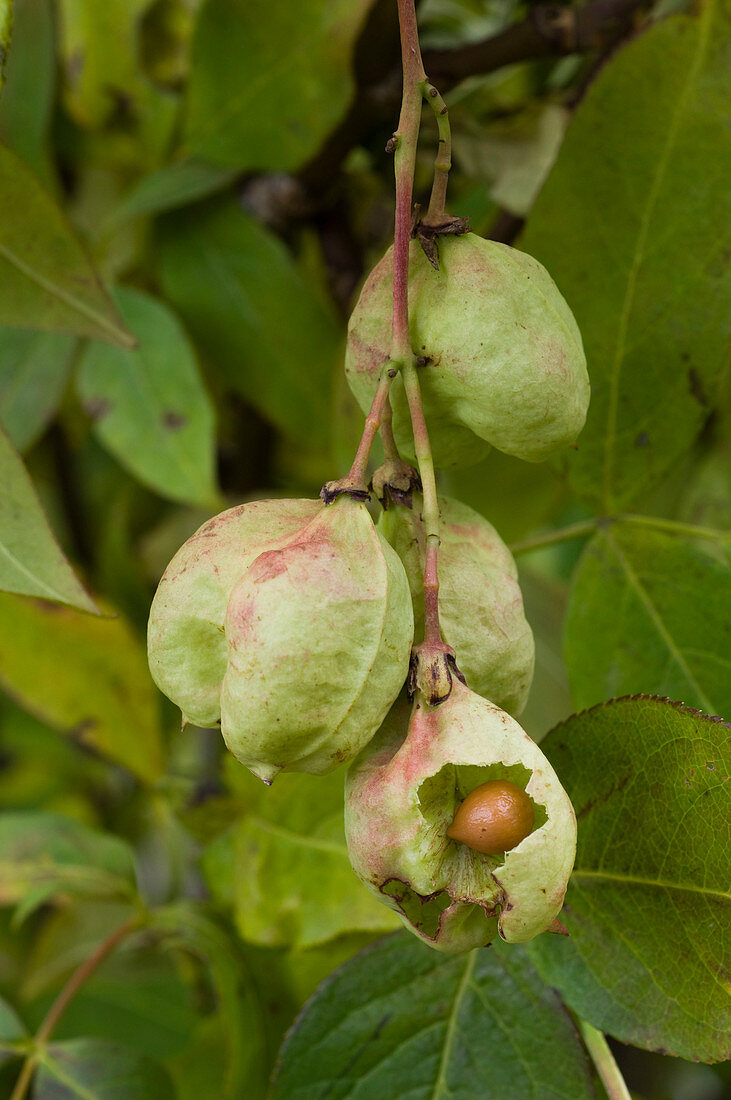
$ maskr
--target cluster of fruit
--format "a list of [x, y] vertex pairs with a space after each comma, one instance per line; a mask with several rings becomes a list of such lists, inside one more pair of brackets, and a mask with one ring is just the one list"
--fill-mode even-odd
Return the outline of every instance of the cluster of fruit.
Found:
[[[456, 500], [441, 498], [440, 615], [449, 685], [435, 696], [428, 687], [429, 668], [413, 668], [406, 693], [414, 637], [422, 637], [425, 539], [417, 491], [405, 503], [390, 502], [375, 524], [364, 501], [344, 491], [331, 500], [263, 500], [237, 506], [210, 520], [176, 553], [161, 581], [151, 609], [148, 640], [151, 672], [160, 688], [181, 708], [185, 722], [220, 729], [231, 753], [267, 784], [283, 769], [323, 774], [350, 760], [345, 795], [346, 832], [352, 867], [364, 884], [426, 942], [441, 950], [459, 952], [489, 943], [498, 932], [507, 941], [524, 941], [555, 925], [574, 858], [576, 830], [572, 806], [548, 761], [513, 718], [525, 704], [533, 672], [534, 649], [511, 554], [487, 520]], [[409, 274], [410, 330], [436, 462], [447, 467], [478, 460], [490, 446], [533, 462], [574, 441], [585, 420], [590, 388], [578, 329], [562, 296], [540, 263], [518, 251], [468, 235], [443, 239], [437, 270], [412, 242]], [[368, 409], [389, 357], [393, 259], [389, 252], [369, 276], [351, 319], [345, 372], [363, 409]], [[391, 390], [395, 439], [407, 456], [413, 447], [402, 384], [397, 375]]]

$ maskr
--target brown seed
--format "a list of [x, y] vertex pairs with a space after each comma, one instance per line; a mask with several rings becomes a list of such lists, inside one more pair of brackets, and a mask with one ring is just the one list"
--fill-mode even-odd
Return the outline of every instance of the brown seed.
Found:
[[446, 831], [450, 838], [484, 854], [498, 854], [514, 849], [531, 831], [534, 824], [534, 810], [532, 801], [525, 791], [512, 782], [505, 780], [492, 780], [472, 790], [458, 808], [452, 823]]

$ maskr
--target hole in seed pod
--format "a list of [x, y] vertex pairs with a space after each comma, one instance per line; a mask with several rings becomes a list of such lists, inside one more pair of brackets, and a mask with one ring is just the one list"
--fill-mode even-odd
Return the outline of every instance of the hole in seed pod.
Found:
[[451, 898], [445, 889], [430, 895], [422, 896], [401, 879], [390, 879], [381, 886], [381, 892], [394, 900], [400, 910], [413, 926], [430, 939], [435, 939], [439, 931], [442, 913], [451, 905]]
[[[548, 820], [545, 807], [537, 803], [527, 794], [525, 789], [533, 773], [521, 764], [508, 765], [498, 762], [490, 765], [446, 765], [435, 775], [424, 781], [419, 788], [419, 800], [423, 815], [436, 835], [440, 835], [448, 845], [453, 857], [462, 863], [465, 858], [470, 864], [475, 859], [492, 871], [503, 862], [505, 853], [513, 848], [526, 836], [540, 828]], [[524, 812], [515, 833], [494, 833], [482, 848], [473, 843], [465, 843], [462, 836], [452, 835], [450, 831], [461, 808], [478, 788], [493, 782], [511, 785], [515, 791], [515, 798], [522, 803]]]

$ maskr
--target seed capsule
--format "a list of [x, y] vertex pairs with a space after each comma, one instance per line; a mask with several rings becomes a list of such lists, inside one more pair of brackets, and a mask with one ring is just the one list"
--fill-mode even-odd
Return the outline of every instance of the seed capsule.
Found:
[[[409, 271], [410, 337], [415, 353], [427, 361], [420, 371], [423, 404], [436, 464], [443, 467], [465, 465], [482, 459], [491, 446], [527, 461], [541, 461], [558, 448], [574, 443], [585, 422], [589, 398], [589, 383], [580, 333], [569, 308], [546, 269], [527, 253], [471, 234], [440, 239], [440, 269], [434, 270], [416, 241], [412, 242]], [[364, 411], [369, 408], [390, 349], [393, 263], [390, 250], [369, 275], [350, 321], [345, 369], [352, 391]], [[391, 391], [394, 436], [403, 454], [413, 458], [409, 414], [401, 376], [395, 379]]]
[[484, 854], [499, 854], [512, 850], [531, 832], [535, 819], [533, 804], [526, 792], [512, 782], [505, 780], [493, 780], [485, 783], [471, 791], [459, 807], [446, 833], [450, 838]]
[[[399, 700], [380, 729], [350, 766], [346, 779], [345, 829], [351, 864], [357, 876], [379, 900], [394, 910], [409, 930], [438, 951], [457, 953], [486, 945], [498, 935], [509, 942], [525, 942], [551, 928], [561, 908], [575, 854], [576, 824], [572, 806], [548, 760], [514, 719], [455, 679], [448, 699], [431, 707], [417, 690], [413, 707]], [[524, 817], [520, 832], [486, 851], [451, 839], [456, 805], [468, 816], [471, 802], [485, 789], [496, 786], [504, 791], [513, 787], [525, 814], [524, 799], [535, 819]]]
[[[439, 600], [440, 620], [444, 641], [455, 650], [458, 665], [470, 688], [512, 715], [519, 715], [526, 704], [534, 669], [534, 644], [532, 632], [525, 616], [517, 569], [511, 553], [495, 529], [483, 516], [457, 500], [442, 496], [439, 501], [441, 516], [439, 562], [440, 584]], [[425, 559], [425, 534], [420, 518], [421, 498], [414, 493], [413, 508], [391, 506], [380, 518], [378, 528], [398, 553], [404, 565], [412, 592], [416, 639], [423, 637], [423, 579]]]

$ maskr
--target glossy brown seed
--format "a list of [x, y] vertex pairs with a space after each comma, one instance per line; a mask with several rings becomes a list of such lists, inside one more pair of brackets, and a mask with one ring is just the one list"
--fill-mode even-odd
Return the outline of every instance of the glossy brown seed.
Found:
[[471, 791], [457, 810], [452, 823], [446, 831], [450, 838], [484, 854], [496, 854], [506, 852], [517, 846], [531, 831], [535, 821], [533, 804], [527, 793], [515, 784], [506, 780], [494, 780], [485, 783]]

